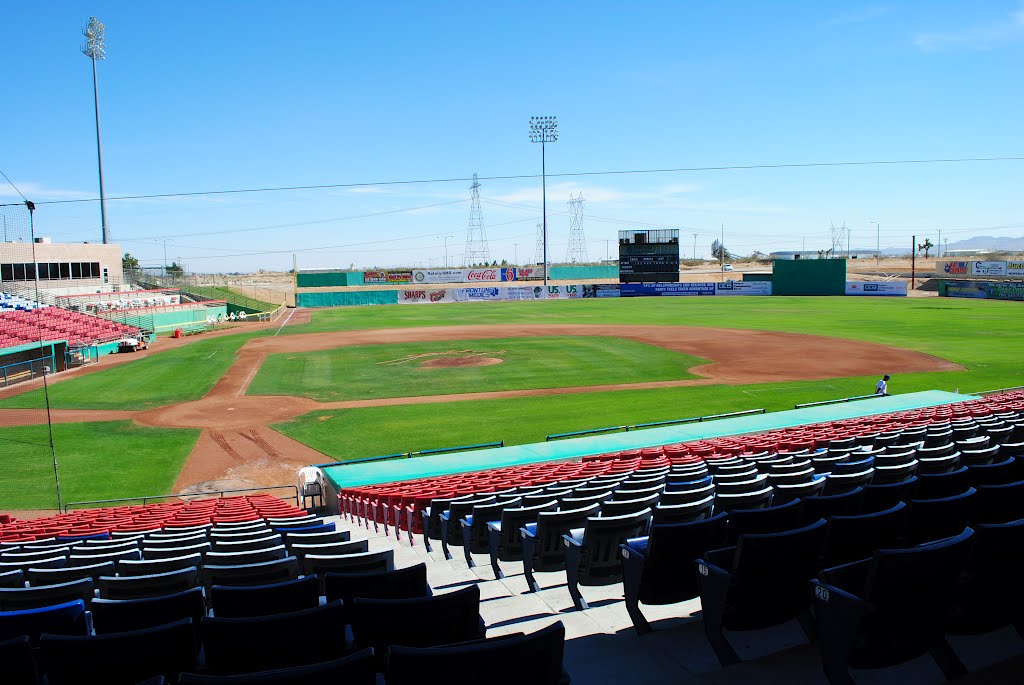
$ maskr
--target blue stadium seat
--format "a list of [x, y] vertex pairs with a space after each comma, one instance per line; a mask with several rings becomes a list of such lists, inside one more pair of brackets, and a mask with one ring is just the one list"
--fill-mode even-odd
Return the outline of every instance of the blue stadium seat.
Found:
[[863, 505], [864, 491], [861, 486], [848, 491], [833, 495], [825, 494], [801, 498], [802, 507], [801, 516], [804, 523], [810, 523], [821, 518], [829, 518], [835, 515], [852, 515], [860, 513]]
[[818, 579], [812, 581], [818, 641], [824, 671], [831, 685], [853, 685], [848, 668], [882, 668], [902, 663], [930, 652], [949, 679], [965, 674], [965, 669], [945, 640], [944, 632], [959, 578], [968, 556], [973, 531], [966, 529], [959, 535], [934, 543], [908, 549], [877, 551], [872, 558], [822, 571]]
[[31, 642], [26, 634], [0, 642], [0, 674], [3, 678], [4, 682], [13, 685], [37, 685], [40, 681], [39, 672]]
[[85, 604], [81, 599], [65, 603], [41, 608], [4, 612], [0, 612], [0, 642], [26, 634], [34, 644], [42, 633], [54, 633], [74, 635], [85, 635], [88, 631]]
[[797, 618], [805, 632], [809, 632], [809, 596], [806, 583], [813, 577], [826, 532], [826, 521], [822, 519], [803, 528], [782, 532], [741, 536], [736, 546], [709, 552], [697, 562], [698, 577], [705, 633], [720, 662], [724, 665], [739, 662], [738, 656], [724, 635], [724, 630], [759, 630]]
[[849, 516], [836, 515], [828, 519], [828, 527], [818, 568], [826, 568], [859, 560], [869, 557], [877, 549], [895, 547], [905, 524], [907, 505], [898, 501], [893, 507], [881, 511]]
[[39, 640], [48, 678], [48, 685], [77, 685], [81, 683], [102, 683], [106, 685], [131, 685], [156, 676], [162, 676], [171, 682], [176, 682], [179, 672], [196, 669], [198, 659], [195, 627], [190, 619], [184, 619], [176, 622], [146, 629], [93, 636], [43, 635]]
[[1019, 635], [1024, 633], [1024, 586], [1019, 582], [1024, 573], [1024, 557], [1020, 554], [1024, 546], [1024, 519], [1006, 523], [973, 525], [974, 533], [971, 550], [947, 631], [956, 635], [974, 635], [989, 632], [1008, 625], [1014, 625]]
[[227, 586], [215, 585], [211, 588], [210, 603], [215, 616], [232, 618], [260, 616], [297, 611], [319, 606], [319, 583], [315, 574], [277, 583], [253, 586]]
[[791, 500], [783, 504], [757, 509], [734, 509], [729, 512], [729, 522], [728, 545], [734, 545], [741, 535], [760, 533], [771, 533], [795, 529], [801, 526], [801, 502], [797, 500]]
[[973, 518], [973, 502], [976, 492], [974, 488], [953, 496], [933, 499], [914, 499], [909, 502], [906, 522], [903, 534], [903, 545], [908, 546], [931, 542], [956, 535], [966, 527]]
[[580, 610], [589, 608], [579, 589], [579, 585], [605, 585], [617, 582], [621, 579], [621, 567], [619, 546], [627, 540], [647, 533], [652, 511], [646, 508], [639, 512], [609, 517], [603, 515], [588, 518], [583, 528], [573, 530], [563, 535], [568, 590], [576, 608]]
[[[538, 502], [530, 506], [502, 509], [500, 521], [488, 521], [488, 548], [492, 570], [497, 580], [504, 577], [497, 561], [521, 561], [523, 552], [521, 528], [530, 523], [535, 523], [540, 512], [552, 512], [557, 510], [558, 501], [549, 494], [541, 496]], [[528, 498], [524, 497], [524, 503]]]
[[1012, 483], [993, 485], [981, 485], [977, 487], [977, 496], [972, 517], [972, 523], [1003, 523], [1024, 518], [1024, 479]]
[[524, 573], [530, 591], [537, 592], [540, 588], [533, 575], [533, 571], [552, 571], [564, 569], [565, 560], [562, 536], [574, 529], [584, 526], [588, 518], [599, 513], [600, 504], [595, 502], [586, 507], [539, 513], [536, 522], [527, 524], [521, 528], [523, 544], [523, 561]]
[[407, 599], [431, 596], [432, 592], [427, 580], [426, 564], [421, 563], [409, 567], [388, 571], [368, 573], [327, 573], [324, 582], [325, 595], [328, 601], [341, 600], [346, 608], [352, 607], [357, 597], [372, 599]]
[[318, 607], [299, 611], [258, 617], [234, 618], [207, 617], [202, 620], [202, 638], [207, 667], [214, 674], [235, 674], [307, 665], [339, 658], [345, 655], [344, 609], [338, 600]]
[[430, 647], [453, 644], [485, 637], [485, 628], [479, 614], [480, 589], [475, 583], [465, 588], [444, 594], [421, 598], [387, 599], [355, 598], [349, 614], [356, 648], [372, 647], [377, 656], [379, 668], [383, 668], [385, 656], [389, 646]]
[[338, 659], [301, 666], [257, 672], [244, 673], [236, 675], [219, 675], [182, 673], [177, 685], [237, 685], [260, 684], [289, 685], [371, 685], [377, 684], [376, 663], [372, 649], [366, 649]]
[[93, 626], [96, 634], [116, 633], [144, 629], [175, 622], [187, 618], [191, 619], [194, 626], [198, 626], [205, 613], [205, 602], [201, 588], [197, 587], [168, 595], [147, 598], [119, 600], [113, 599], [95, 599], [91, 607]]
[[88, 607], [94, 595], [94, 584], [92, 578], [88, 577], [60, 584], [17, 588], [0, 588], [0, 611], [13, 611], [43, 607], [70, 602], [79, 599], [85, 602]]
[[623, 568], [623, 579], [626, 608], [638, 633], [650, 632], [651, 628], [638, 604], [664, 605], [692, 599], [700, 595], [693, 562], [709, 551], [722, 548], [727, 544], [727, 514], [723, 512], [707, 519], [677, 524], [653, 524], [648, 536], [630, 539], [620, 545]]
[[491, 685], [567, 685], [570, 679], [563, 666], [565, 628], [560, 621], [527, 635], [519, 634], [475, 641], [463, 644], [437, 647], [413, 647], [393, 646], [389, 648], [387, 663], [387, 685], [449, 685], [457, 679], [452, 674], [462, 674], [467, 682], [479, 682]]

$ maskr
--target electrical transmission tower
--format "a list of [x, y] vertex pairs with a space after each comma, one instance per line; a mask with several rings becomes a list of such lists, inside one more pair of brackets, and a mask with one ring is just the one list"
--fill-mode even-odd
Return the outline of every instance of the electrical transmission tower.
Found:
[[585, 201], [581, 193], [575, 197], [570, 197], [568, 204], [570, 215], [570, 227], [568, 247], [566, 261], [571, 264], [588, 262], [587, 246], [583, 228], [583, 208]]
[[536, 250], [535, 255], [534, 264], [542, 264], [544, 260], [544, 226], [543, 222], [538, 222], [537, 227]]
[[478, 175], [474, 173], [471, 188], [471, 206], [465, 252], [465, 259], [467, 264], [490, 264], [489, 248], [484, 225], [480, 201]]

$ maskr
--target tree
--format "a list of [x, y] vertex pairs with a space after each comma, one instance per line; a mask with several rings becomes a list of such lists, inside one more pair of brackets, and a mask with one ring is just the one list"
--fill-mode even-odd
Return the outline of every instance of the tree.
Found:
[[176, 262], [172, 262], [169, 266], [165, 267], [167, 275], [174, 277], [178, 277], [182, 276], [184, 271], [183, 267], [179, 265], [178, 266]]
[[935, 245], [929, 240], [931, 239], [926, 238], [925, 242], [921, 244], [918, 244], [918, 250], [919, 252], [923, 250], [925, 258], [928, 258], [929, 254], [929, 250]]
[[732, 256], [722, 243], [716, 239], [712, 242], [711, 253], [713, 258], [720, 261], [726, 261], [730, 260]]
[[123, 270], [139, 270], [139, 263], [138, 259], [134, 257], [129, 253], [124, 253], [122, 260], [122, 266]]

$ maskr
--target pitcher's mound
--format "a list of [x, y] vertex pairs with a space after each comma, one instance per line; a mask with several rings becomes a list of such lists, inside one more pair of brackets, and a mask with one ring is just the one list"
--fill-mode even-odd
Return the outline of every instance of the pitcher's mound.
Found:
[[421, 368], [444, 368], [467, 367], [475, 367], [495, 365], [504, 362], [500, 358], [477, 356], [462, 356], [460, 357], [447, 357], [431, 359], [425, 361], [421, 363]]

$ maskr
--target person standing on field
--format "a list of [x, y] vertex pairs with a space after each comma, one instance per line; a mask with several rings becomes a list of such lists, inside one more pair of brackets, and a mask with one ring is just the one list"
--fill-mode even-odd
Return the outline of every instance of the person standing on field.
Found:
[[887, 373], [877, 382], [875, 390], [875, 395], [888, 395], [887, 386], [890, 377]]

